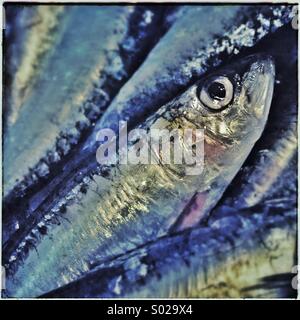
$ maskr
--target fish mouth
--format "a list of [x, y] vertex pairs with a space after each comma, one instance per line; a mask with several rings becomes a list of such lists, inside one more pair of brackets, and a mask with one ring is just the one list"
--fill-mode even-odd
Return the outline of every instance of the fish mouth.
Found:
[[256, 118], [260, 121], [265, 121], [269, 112], [273, 95], [275, 76], [275, 63], [273, 57], [269, 55], [265, 54], [259, 54], [249, 58], [253, 61], [250, 68], [245, 80], [245, 84], [247, 88], [248, 107], [253, 113]]
[[[105, 262], [101, 262], [97, 261], [91, 266], [89, 271], [85, 274], [81, 278], [79, 283], [81, 288], [84, 288], [84, 283], [90, 283], [88, 279], [96, 279], [91, 277], [91, 273], [95, 275], [94, 271], [100, 271], [96, 273], [102, 278], [106, 271], [110, 271], [107, 274], [107, 278], [108, 280], [106, 290], [111, 290], [113, 296], [119, 296], [121, 291], [118, 291], [118, 280], [120, 276], [118, 272], [119, 272], [119, 265], [114, 265], [114, 261], [118, 259], [130, 261], [130, 256], [136, 252], [140, 252], [148, 249], [147, 245], [128, 252], [120, 257], [114, 257]], [[65, 287], [60, 290], [56, 292], [51, 292], [45, 296], [49, 297], [53, 297], [58, 296], [62, 297], [67, 296], [101, 296], [110, 296], [109, 292], [104, 290], [104, 291], [96, 293], [85, 293], [81, 292], [81, 289], [78, 289], [78, 282], [71, 284], [71, 291], [64, 291]], [[255, 67], [261, 72], [261, 81], [271, 81], [272, 69], [274, 72], [274, 65], [269, 58], [265, 57], [259, 60], [259, 66]], [[254, 102], [253, 105], [258, 105], [257, 116], [260, 118], [265, 115], [267, 115], [269, 106], [267, 102], [267, 107], [263, 105], [263, 112], [261, 105], [259, 102], [266, 94], [266, 92], [270, 93], [272, 88], [271, 83], [267, 89], [261, 90], [261, 93], [256, 95], [252, 97], [252, 101], [259, 101], [255, 104]], [[191, 231], [186, 232], [179, 232], [178, 235], [179, 238], [173, 236], [164, 238], [163, 241], [171, 241], [171, 243], [174, 239], [180, 239], [182, 242], [184, 237], [189, 235]], [[42, 224], [36, 226], [40, 233], [47, 233], [47, 227]], [[59, 208], [60, 215], [63, 216], [64, 214], [65, 204], [63, 203]], [[214, 222], [208, 219], [207, 222], [203, 222], [203, 226], [210, 227]], [[143, 264], [139, 270], [139, 275], [143, 274], [144, 267]], [[214, 237], [213, 231], [208, 237], [212, 240]], [[243, 212], [239, 213], [236, 209], [234, 213], [243, 215]], [[81, 190], [84, 190], [84, 184], [80, 185]], [[201, 240], [207, 240], [203, 234]], [[288, 218], [289, 221], [293, 221], [290, 215]], [[276, 221], [275, 225], [278, 226], [280, 221]], [[197, 227], [196, 230], [200, 226], [192, 225], [193, 228]], [[30, 250], [34, 250], [34, 242]], [[77, 285], [77, 294], [73, 291], [76, 290]], [[158, 242], [154, 241], [154, 246]], [[44, 217], [47, 212], [44, 211]], [[30, 227], [32, 230], [36, 227]], [[159, 238], [158, 243], [162, 240]], [[138, 282], [142, 279], [138, 278]], [[257, 84], [256, 88], [259, 86]], [[192, 205], [196, 203], [192, 203]], [[106, 280], [102, 280], [105, 282]], [[111, 263], [111, 270], [110, 268]]]

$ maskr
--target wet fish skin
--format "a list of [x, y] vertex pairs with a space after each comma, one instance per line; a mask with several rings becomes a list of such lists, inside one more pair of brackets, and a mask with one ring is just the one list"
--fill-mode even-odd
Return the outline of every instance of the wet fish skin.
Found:
[[[283, 298], [295, 296], [296, 292], [291, 286], [292, 276], [291, 271], [294, 264], [294, 255], [296, 236], [296, 229], [295, 224], [296, 212], [287, 210], [280, 215], [272, 215], [272, 209], [268, 218], [262, 217], [259, 211], [250, 211], [244, 210], [226, 217], [220, 218], [209, 228], [195, 228], [179, 234], [163, 238], [153, 243], [106, 262], [100, 262], [88, 273], [82, 278], [58, 289], [41, 296], [45, 298], [76, 298], [80, 297], [89, 298], [117, 298], [121, 297], [136, 298], [229, 298]], [[279, 275], [286, 275], [283, 282], [277, 283], [271, 280], [269, 276], [274, 276], [274, 270]]]
[[[234, 181], [227, 190], [223, 197], [223, 201], [230, 207], [239, 209], [252, 207], [257, 205], [261, 206], [265, 206], [269, 203], [277, 202], [278, 206], [283, 207], [295, 202], [297, 197], [296, 193], [297, 177], [295, 173], [297, 169], [297, 148], [298, 144], [297, 133], [297, 83], [296, 74], [297, 64], [295, 52], [297, 52], [296, 43], [296, 31], [287, 25], [274, 34], [269, 36], [257, 46], [256, 51], [262, 51], [271, 54], [276, 62], [276, 77], [273, 100], [271, 109], [267, 124], [262, 137], [256, 145]], [[278, 46], [279, 41], [282, 45]]]
[[[100, 260], [123, 252], [168, 233], [169, 229], [178, 218], [178, 213], [195, 193], [207, 194], [200, 213], [198, 211], [191, 221], [184, 220], [180, 224], [187, 227], [198, 222], [211, 208], [217, 201], [240, 167], [263, 130], [271, 102], [274, 79], [274, 65], [270, 56], [254, 55], [224, 68], [193, 85], [184, 93], [169, 103], [147, 120], [143, 127], [172, 129], [180, 127], [187, 128], [206, 128], [205, 147], [209, 152], [205, 153], [205, 170], [200, 176], [186, 176], [182, 166], [169, 165], [138, 165], [116, 168], [111, 182], [99, 177], [94, 177], [94, 190], [90, 190], [80, 202], [69, 206], [66, 216], [72, 223], [63, 222], [61, 226], [50, 229], [51, 238], [46, 235], [37, 246], [38, 256], [34, 250], [30, 251], [28, 257], [18, 270], [7, 282], [7, 295], [24, 297], [38, 295], [74, 280], [88, 270], [92, 257]], [[234, 83], [234, 97], [228, 107], [220, 112], [212, 112], [199, 101], [197, 92], [210, 78], [217, 75], [228, 76]]]
[[[56, 40], [49, 48], [50, 53], [45, 54], [35, 69], [34, 82], [40, 84], [34, 87], [19, 112], [17, 123], [4, 134], [6, 142], [4, 146], [5, 161], [4, 180], [3, 240], [5, 251], [33, 225], [38, 220], [60, 200], [57, 194], [68, 193], [78, 182], [78, 173], [87, 177], [97, 165], [93, 152], [89, 155], [78, 151], [81, 142], [89, 132], [94, 123], [102, 114], [118, 91], [126, 78], [131, 76], [160, 37], [171, 25], [165, 23], [166, 16], [178, 8], [166, 6], [156, 9], [151, 6], [131, 7], [102, 6], [96, 7], [70, 6], [63, 14], [63, 20], [58, 29], [58, 34], [50, 34]], [[85, 14], [90, 16], [89, 25], [81, 24], [76, 33], [72, 31]], [[19, 169], [26, 173], [30, 167], [28, 174], [17, 182], [9, 178], [20, 174]], [[73, 106], [74, 96], [82, 95], [83, 91], [87, 94], [80, 103]], [[65, 81], [58, 74], [62, 73], [65, 78], [67, 65], [71, 70], [72, 76]], [[144, 20], [146, 12], [153, 13], [151, 22], [147, 24]], [[33, 39], [38, 37], [37, 31], [34, 27], [28, 31]], [[98, 43], [99, 38], [102, 34], [97, 31], [98, 25], [106, 36]], [[83, 74], [92, 69], [93, 79]], [[41, 90], [41, 79], [46, 80], [45, 90]], [[20, 141], [19, 126], [25, 127], [21, 135], [24, 139]], [[31, 44], [31, 54], [35, 56], [34, 52], [39, 49]], [[68, 95], [62, 94], [58, 97], [58, 92], [64, 91], [66, 88]], [[81, 45], [77, 46], [79, 36], [83, 37]], [[23, 147], [30, 141], [31, 150]], [[79, 90], [78, 83], [83, 84], [84, 90]], [[14, 86], [10, 91], [18, 92]], [[40, 142], [46, 137], [47, 143]], [[94, 23], [93, 32], [89, 30]], [[103, 15], [105, 19], [96, 19]], [[30, 126], [25, 125], [30, 122], [34, 124]], [[105, 23], [105, 30], [100, 26]], [[4, 96], [9, 96], [9, 89]], [[39, 112], [34, 112], [39, 105]], [[82, 53], [87, 49], [88, 55]], [[158, 33], [157, 25], [161, 26]], [[14, 227], [20, 225], [20, 230]], [[27, 162], [26, 156], [31, 157]], [[116, 17], [118, 23], [113, 22]], [[68, 161], [64, 161], [68, 154]], [[59, 80], [52, 81], [54, 77]], [[76, 80], [71, 80], [74, 75]], [[77, 59], [77, 63], [71, 62]], [[97, 46], [93, 45], [96, 40]], [[118, 63], [121, 59], [123, 64]], [[55, 106], [50, 108], [51, 103]], [[118, 32], [114, 33], [116, 27]], [[39, 162], [35, 165], [37, 158]]]
[[[133, 93], [129, 85], [124, 87], [119, 97], [111, 108], [110, 112], [105, 121], [112, 125], [115, 120], [113, 116], [117, 110], [120, 114], [119, 118], [133, 118], [131, 112], [135, 105], [140, 105], [144, 115], [145, 110], [152, 111], [150, 106], [164, 104], [177, 92], [188, 84], [194, 71], [199, 76], [213, 66], [219, 65], [222, 60], [219, 56], [237, 52], [243, 48], [253, 45], [265, 35], [276, 30], [281, 25], [291, 20], [291, 6], [275, 6], [230, 6], [224, 7], [212, 6], [198, 7], [183, 6], [180, 14], [175, 18], [178, 22], [173, 31], [168, 34], [155, 49], [156, 54], [151, 54], [148, 60], [148, 64], [153, 70], [148, 70], [147, 82], [143, 78], [143, 73], [138, 72], [132, 87], [136, 88]], [[26, 186], [42, 184], [38, 175], [39, 171], [43, 175], [48, 171], [44, 169], [46, 163], [39, 159], [40, 163], [20, 182], [14, 184], [17, 197], [27, 192]], [[199, 30], [203, 29], [202, 21], [204, 17], [210, 17], [214, 22], [214, 27], [199, 34]], [[164, 48], [176, 45], [177, 54], [171, 59], [161, 61], [163, 56], [169, 57]], [[192, 18], [195, 31], [191, 34], [189, 22]], [[192, 47], [191, 53], [187, 56], [184, 49]], [[34, 165], [36, 160], [30, 164], [26, 162], [28, 168]], [[138, 119], [139, 109], [134, 109]], [[47, 148], [53, 150], [53, 145], [49, 144]], [[181, 34], [177, 31], [182, 30], [180, 41], [177, 37]], [[159, 87], [161, 95], [155, 94]], [[15, 168], [11, 172], [17, 172], [20, 168]], [[179, 63], [183, 68], [178, 69]], [[170, 76], [165, 76], [170, 71]], [[144, 87], [139, 84], [145, 83]], [[56, 158], [57, 149], [54, 153]], [[198, 15], [203, 18], [198, 19]], [[261, 19], [256, 19], [257, 15]], [[216, 38], [216, 34], [221, 35]], [[160, 77], [163, 72], [164, 77]]]
[[[47, 156], [47, 152], [56, 146], [56, 139], [62, 132], [73, 131], [73, 139], [78, 139], [79, 133], [75, 126], [77, 121], [89, 121], [80, 110], [86, 101], [98, 78], [106, 72], [109, 59], [112, 54], [118, 55], [118, 45], [126, 35], [128, 18], [130, 13], [128, 8], [115, 8], [111, 7], [95, 8], [71, 6], [66, 10], [60, 21], [56, 32], [48, 35], [52, 40], [48, 54], [44, 57], [44, 61], [37, 68], [32, 70], [33, 81], [26, 80], [26, 95], [22, 98], [22, 102], [11, 101], [14, 120], [8, 127], [4, 139], [4, 165], [6, 169], [4, 173], [4, 196], [8, 195], [15, 185], [17, 179], [22, 180], [23, 176], [28, 174], [28, 169], [36, 165], [45, 156], [43, 163], [46, 169], [36, 170], [34, 180], [49, 175]], [[57, 146], [55, 157], [59, 159], [70, 149], [70, 144], [65, 138]], [[16, 79], [13, 84], [11, 91], [18, 93], [17, 81], [20, 73], [29, 76], [30, 72], [20, 62], [19, 72], [13, 75]], [[31, 30], [32, 37], [39, 37], [39, 30]], [[89, 25], [81, 23], [83, 14], [89, 21]], [[108, 20], [110, 16], [110, 23], [106, 22], [104, 30], [102, 20]], [[20, 144], [20, 131], [25, 138]], [[114, 30], [117, 26], [119, 32], [114, 35]], [[83, 40], [78, 43], [78, 36], [82, 36]], [[34, 42], [28, 45], [35, 47]], [[77, 33], [73, 31], [76, 25]], [[102, 43], [97, 40], [102, 37]], [[32, 126], [27, 125], [30, 120]], [[27, 63], [28, 67], [32, 64]]]
[[[166, 103], [190, 84], [192, 79], [203, 77], [206, 72], [210, 72], [231, 56], [236, 57], [242, 51], [255, 45], [264, 37], [276, 31], [278, 27], [290, 23], [292, 6], [287, 5], [279, 6], [241, 5], [213, 6], [181, 6], [178, 17], [170, 29], [153, 49], [145, 61], [143, 67], [134, 74], [129, 82], [124, 85], [116, 98], [112, 103], [103, 117], [95, 126], [95, 133], [102, 127], [115, 127], [120, 120], [128, 119], [134, 123], [144, 114], [152, 114], [156, 108]], [[92, 149], [94, 141], [91, 137], [86, 143], [91, 142]]]
[[[52, 179], [51, 171], [56, 164], [69, 153], [92, 125], [100, 117], [120, 88], [140, 64], [148, 52], [168, 27], [163, 23], [169, 7], [164, 7], [153, 11], [151, 6], [140, 7], [122, 6], [79, 6], [74, 5], [64, 10], [62, 6], [36, 6], [31, 20], [45, 21], [27, 30], [23, 46], [19, 49], [21, 55], [17, 70], [11, 70], [12, 83], [6, 92], [8, 108], [11, 120], [7, 122], [4, 140], [4, 164], [6, 169], [4, 173], [4, 195], [12, 202], [18, 195], [24, 202], [24, 195], [30, 194], [32, 188], [39, 188], [38, 185], [44, 186], [43, 179], [47, 178]], [[148, 12], [153, 14], [150, 23], [145, 23], [143, 15]], [[153, 28], [154, 24], [161, 26], [159, 32]], [[26, 125], [30, 120], [32, 124], [30, 128]], [[30, 8], [24, 7], [25, 14]], [[10, 63], [10, 55], [5, 58]], [[21, 142], [20, 136], [24, 137]]]
[[[233, 56], [242, 49], [253, 45], [265, 35], [273, 32], [281, 25], [290, 22], [291, 6], [275, 6], [230, 6], [226, 7], [211, 6], [199, 7], [196, 12], [194, 7], [188, 6], [182, 8], [182, 15], [175, 18], [178, 22], [149, 54], [142, 68], [135, 73], [123, 87], [114, 103], [112, 103], [105, 121], [100, 121], [103, 126], [111, 126], [115, 120], [111, 115], [121, 112], [117, 119], [129, 118], [135, 123], [143, 116], [146, 110], [151, 113], [160, 105], [164, 104], [190, 82], [192, 75], [201, 76], [207, 71], [220, 64], [227, 54], [233, 53]], [[84, 175], [90, 174], [95, 170], [94, 155], [87, 157], [83, 153], [75, 149], [75, 156], [59, 169], [64, 171], [64, 175], [57, 175], [53, 177], [39, 179], [37, 173], [45, 174], [44, 159], [40, 168], [35, 168], [27, 178], [19, 184], [14, 193], [9, 194], [9, 206], [4, 206], [10, 214], [5, 215], [5, 242], [9, 236], [14, 239], [5, 245], [5, 256], [9, 256], [12, 252], [14, 244], [27, 230], [20, 232], [15, 230], [15, 225], [23, 226], [28, 225], [33, 226], [40, 217], [44, 216], [50, 208], [58, 202], [56, 190], [58, 190], [61, 198], [77, 184], [73, 171], [77, 170]], [[207, 30], [201, 23], [204, 17], [210, 17], [216, 22]], [[171, 60], [165, 49], [174, 46], [176, 54]], [[35, 193], [24, 197], [28, 190], [28, 184], [35, 186]], [[190, 32], [190, 20], [193, 20], [194, 32]], [[190, 53], [186, 56], [186, 48], [191, 48]], [[79, 165], [79, 159], [85, 157], [84, 161]], [[145, 74], [144, 69], [147, 74], [147, 82], [144, 78]], [[140, 107], [136, 110], [135, 105]], [[200, 34], [199, 30], [204, 30]], [[178, 68], [179, 64], [183, 68]]]
[[241, 208], [254, 206], [259, 204], [268, 195], [266, 194], [283, 174], [284, 170], [286, 170], [291, 163], [292, 159], [295, 157], [297, 149], [297, 132], [296, 123], [291, 123], [290, 127], [286, 127], [286, 132], [280, 137], [274, 147], [274, 150], [265, 150], [265, 153], [261, 152], [259, 160], [251, 173], [247, 177], [251, 183], [241, 188], [241, 194], [239, 199], [236, 199], [235, 205]]

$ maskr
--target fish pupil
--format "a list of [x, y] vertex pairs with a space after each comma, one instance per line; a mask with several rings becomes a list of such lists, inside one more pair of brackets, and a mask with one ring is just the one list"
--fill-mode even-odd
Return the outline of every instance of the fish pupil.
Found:
[[222, 83], [215, 81], [208, 87], [208, 92], [209, 96], [213, 99], [220, 100], [224, 99], [226, 95], [226, 91], [225, 87]]

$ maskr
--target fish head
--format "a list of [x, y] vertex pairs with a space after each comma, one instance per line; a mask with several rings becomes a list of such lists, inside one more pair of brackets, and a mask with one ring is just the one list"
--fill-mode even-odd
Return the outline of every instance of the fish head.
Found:
[[203, 129], [203, 164], [202, 171], [188, 171], [195, 175], [189, 181], [189, 187], [191, 191], [192, 180], [197, 191], [190, 202], [176, 222], [172, 230], [180, 230], [194, 226], [209, 213], [239, 170], [251, 151], [255, 143], [262, 134], [268, 115], [273, 94], [275, 71], [273, 59], [266, 55], [251, 55], [216, 71], [201, 79], [180, 96], [173, 108], [181, 111], [181, 126], [191, 123], [195, 129]]
[[253, 145], [261, 135], [267, 119], [273, 94], [275, 71], [275, 67], [274, 62], [271, 56], [262, 54], [254, 54], [241, 59], [209, 74], [189, 88], [185, 93], [181, 95], [177, 102], [177, 110], [181, 110], [181, 115], [188, 121], [193, 123], [198, 128], [204, 130], [206, 149], [207, 156], [224, 154], [225, 151], [239, 150], [239, 146], [251, 149]]
[[266, 122], [270, 107], [273, 94], [275, 72], [275, 68], [273, 60], [270, 56], [264, 55], [251, 55], [216, 72], [201, 81], [197, 84], [196, 93], [198, 100], [197, 108], [200, 112], [199, 123], [205, 129], [215, 138], [223, 140], [224, 144], [234, 144], [244, 139], [256, 140], [260, 136]]

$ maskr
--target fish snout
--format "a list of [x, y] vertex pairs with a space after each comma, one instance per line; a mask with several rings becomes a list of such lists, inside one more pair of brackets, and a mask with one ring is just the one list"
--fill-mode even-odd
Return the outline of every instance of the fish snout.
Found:
[[267, 118], [269, 111], [272, 99], [274, 87], [275, 77], [275, 64], [273, 58], [269, 55], [261, 54], [257, 55], [255, 61], [251, 64], [250, 69], [245, 80], [247, 90], [248, 106], [249, 110], [259, 122], [265, 122]]

